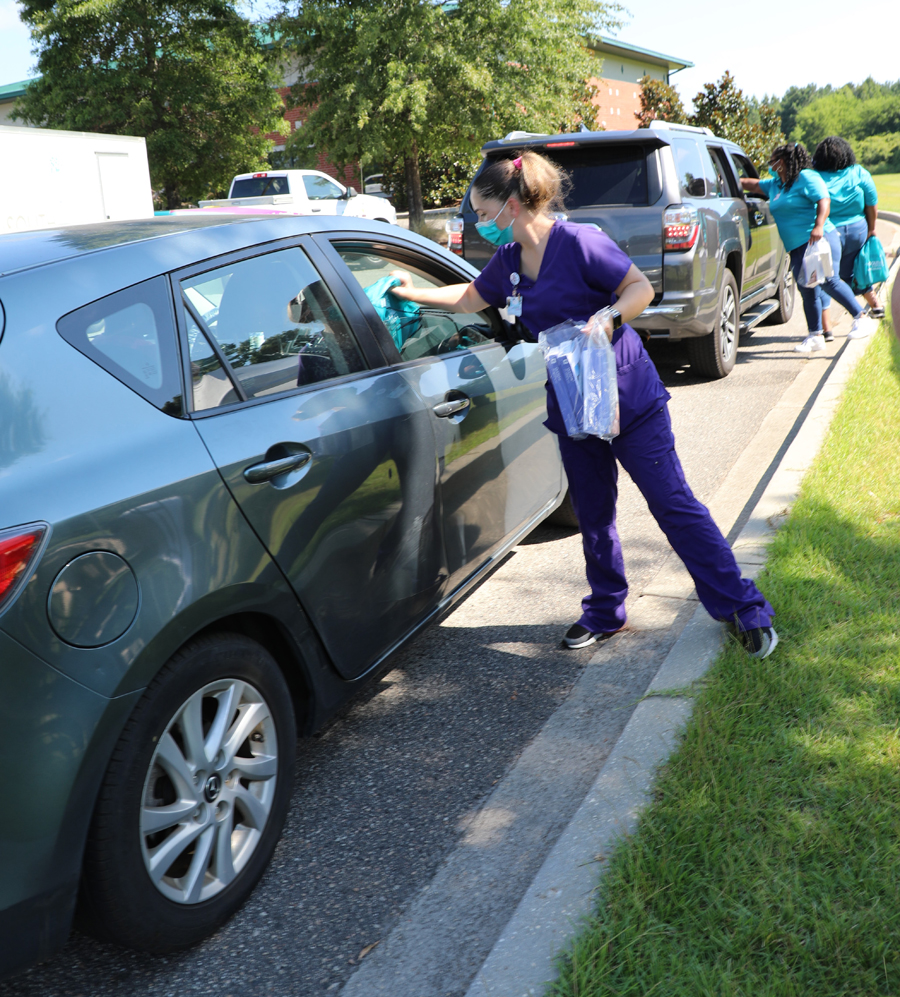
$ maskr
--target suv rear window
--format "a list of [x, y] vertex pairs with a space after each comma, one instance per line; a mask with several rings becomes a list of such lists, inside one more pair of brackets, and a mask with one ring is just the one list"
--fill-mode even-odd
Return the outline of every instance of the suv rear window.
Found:
[[240, 179], [233, 182], [230, 198], [256, 197], [284, 194], [289, 194], [288, 176], [276, 176], [256, 177]]
[[591, 206], [612, 205], [645, 205], [649, 203], [647, 152], [643, 146], [610, 144], [591, 148], [559, 149], [548, 149], [546, 154], [570, 176], [571, 187], [564, 201], [568, 210]]

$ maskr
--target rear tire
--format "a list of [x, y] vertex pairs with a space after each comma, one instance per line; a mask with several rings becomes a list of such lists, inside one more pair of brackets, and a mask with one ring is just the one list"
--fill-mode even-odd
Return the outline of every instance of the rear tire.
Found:
[[281, 832], [291, 795], [297, 735], [288, 685], [271, 655], [257, 643], [240, 634], [220, 634], [197, 638], [173, 656], [140, 698], [113, 752], [93, 816], [83, 865], [78, 920], [90, 933], [125, 946], [159, 954], [189, 947], [211, 933], [243, 904], [265, 871]]
[[686, 344], [691, 367], [699, 373], [717, 380], [728, 375], [733, 368], [736, 360], [739, 334], [739, 314], [737, 285], [732, 271], [725, 269], [723, 283], [719, 296], [716, 319], [712, 332], [705, 336], [686, 339]]
[[571, 493], [567, 490], [566, 494], [561, 504], [552, 512], [548, 518], [548, 522], [553, 525], [568, 528], [580, 529], [578, 521], [571, 498]]

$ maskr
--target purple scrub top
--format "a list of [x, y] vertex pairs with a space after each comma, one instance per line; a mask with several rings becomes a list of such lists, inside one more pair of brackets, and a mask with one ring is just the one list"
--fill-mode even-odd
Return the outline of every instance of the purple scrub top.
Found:
[[[511, 273], [519, 273], [518, 291], [523, 300], [522, 322], [536, 338], [540, 332], [568, 319], [584, 321], [601, 308], [616, 303], [615, 291], [631, 267], [631, 259], [606, 234], [593, 227], [557, 220], [553, 225], [537, 279], [533, 281], [520, 272], [521, 246], [514, 242], [500, 247], [474, 282], [475, 288], [485, 302], [499, 308], [505, 306], [512, 291]], [[647, 354], [640, 337], [629, 325], [625, 324], [613, 335], [612, 343], [616, 358], [622, 435], [660, 409], [670, 397]], [[548, 382], [548, 429], [565, 436], [565, 429], [552, 388]]]

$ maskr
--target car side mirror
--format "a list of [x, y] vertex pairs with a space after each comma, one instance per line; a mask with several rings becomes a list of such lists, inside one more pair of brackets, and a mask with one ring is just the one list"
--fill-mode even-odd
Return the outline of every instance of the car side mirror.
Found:
[[347, 199], [358, 196], [358, 192], [356, 190], [352, 185], [346, 188], [344, 197]]
[[706, 178], [693, 178], [688, 186], [687, 191], [688, 195], [694, 197], [706, 197], [709, 193], [709, 185]]

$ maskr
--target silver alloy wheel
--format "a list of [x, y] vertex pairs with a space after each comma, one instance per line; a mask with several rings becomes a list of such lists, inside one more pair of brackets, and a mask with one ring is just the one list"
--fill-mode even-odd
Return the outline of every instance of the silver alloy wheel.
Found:
[[783, 281], [786, 300], [792, 300], [794, 293], [794, 282], [792, 269], [789, 263], [787, 264]]
[[721, 355], [726, 362], [730, 361], [737, 347], [738, 326], [736, 321], [737, 309], [735, 294], [731, 285], [726, 283], [723, 289], [719, 336], [719, 342]]
[[141, 847], [145, 868], [155, 887], [168, 899], [180, 904], [194, 904], [210, 899], [230, 884], [245, 866], [259, 842], [275, 797], [278, 754], [276, 731], [270, 709], [258, 691], [249, 683], [236, 679], [222, 679], [206, 685], [187, 699], [169, 722], [154, 751], [144, 785], [140, 821]]

